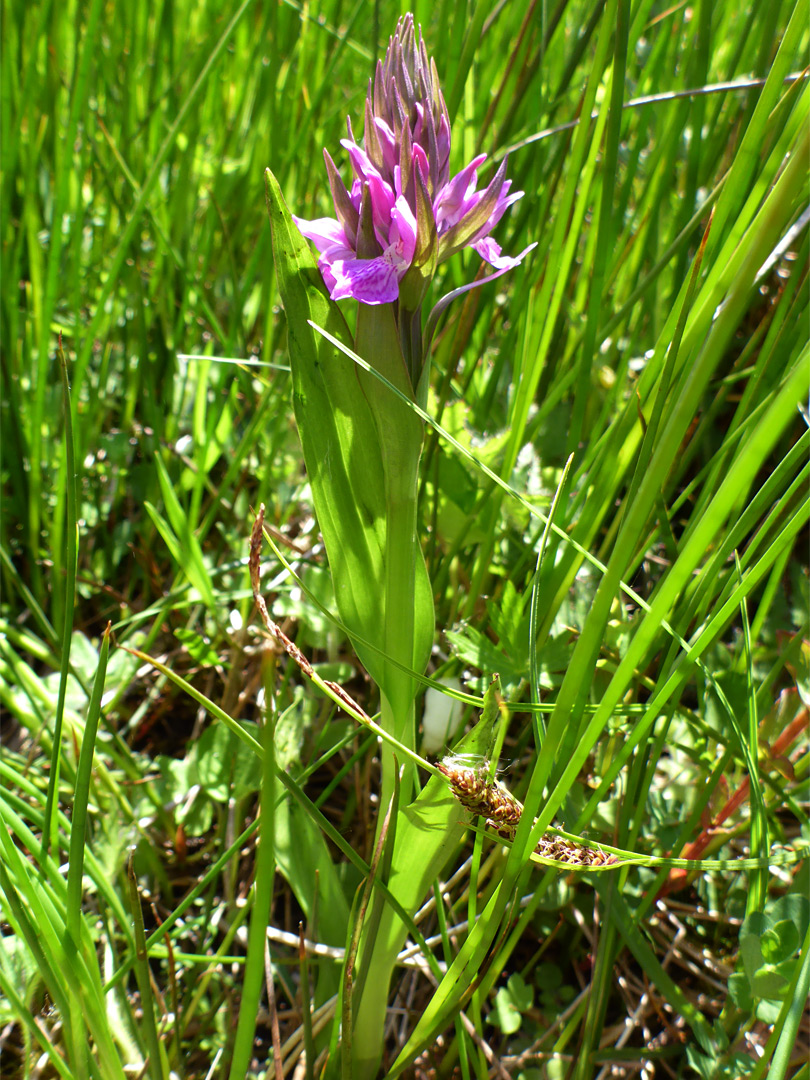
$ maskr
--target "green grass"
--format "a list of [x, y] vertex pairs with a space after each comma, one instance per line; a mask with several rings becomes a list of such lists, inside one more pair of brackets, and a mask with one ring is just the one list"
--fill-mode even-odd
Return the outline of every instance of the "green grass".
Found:
[[[453, 172], [482, 149], [527, 193], [495, 231], [507, 254], [539, 244], [518, 270], [455, 301], [439, 324], [420, 482], [421, 528], [439, 628], [429, 678], [461, 678], [468, 725], [497, 671], [505, 701], [504, 781], [527, 807], [512, 848], [481, 837], [459, 806], [442, 879], [420, 897], [412, 935], [430, 957], [394, 974], [386, 1072], [483, 1078], [495, 1063], [525, 1079], [615, 1075], [801, 1077], [807, 1056], [808, 874], [798, 859], [808, 832], [808, 411], [808, 81], [808, 1], [671, 5], [652, 0], [560, 0], [557, 4], [414, 4], [453, 117]], [[246, 563], [253, 508], [266, 504], [268, 529], [293, 572], [265, 547], [263, 586], [272, 615], [325, 680], [338, 681], [371, 716], [379, 704], [340, 627], [291, 410], [285, 324], [274, 275], [263, 185], [269, 165], [294, 213], [313, 218], [330, 212], [322, 146], [346, 169], [339, 143], [349, 114], [359, 135], [367, 79], [401, 8], [326, 0], [321, 5], [32, 4], [3, 0], [2, 183], [0, 626], [0, 1019], [3, 1075], [32, 1076], [43, 1052], [63, 1078], [180, 1077], [273, 1076], [273, 1031], [291, 1069], [306, 1042], [336, 1076], [346, 968], [374, 850], [379, 773], [377, 740], [261, 634]], [[548, 825], [643, 858], [642, 864], [594, 874], [560, 872], [528, 858]], [[288, 935], [270, 938], [274, 1005], [263, 989], [262, 921], [320, 946], [303, 961]], [[479, 269], [470, 252], [442, 266], [433, 299], [467, 283]], [[686, 877], [665, 858], [701, 860]]]

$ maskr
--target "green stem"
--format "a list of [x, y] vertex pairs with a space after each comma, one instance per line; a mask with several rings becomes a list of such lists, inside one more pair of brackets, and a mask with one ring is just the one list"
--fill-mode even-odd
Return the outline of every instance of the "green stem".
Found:
[[[414, 600], [416, 552], [416, 486], [418, 462], [399, 460], [400, 455], [394, 455], [394, 460], [385, 464], [388, 493], [388, 516], [385, 555], [385, 595], [383, 640], [386, 656], [412, 669], [414, 662]], [[415, 748], [414, 682], [410, 674], [391, 664], [385, 664], [385, 683], [381, 688], [381, 726], [411, 749]], [[391, 747], [386, 742], [383, 746], [383, 778], [380, 806], [388, 806], [394, 790], [394, 771], [403, 762], [397, 762]], [[410, 802], [413, 789], [412, 769], [407, 767], [401, 780], [400, 803], [405, 806]]]
[[[395, 664], [411, 669], [423, 659], [416, 657], [416, 561], [419, 556], [416, 523], [418, 469], [423, 439], [423, 424], [419, 417], [372, 373], [359, 372], [358, 377], [370, 406], [377, 429], [384, 479], [386, 521], [383, 578], [381, 584], [384, 596], [382, 637], [384, 653], [393, 663], [384, 663], [380, 682], [382, 727], [411, 749], [415, 746], [413, 677]], [[406, 395], [412, 396], [411, 380], [402, 354], [399, 333], [392, 309], [387, 305], [373, 308], [359, 305], [355, 348], [359, 355], [367, 358], [376, 370]], [[392, 752], [386, 744], [382, 751], [383, 777], [380, 806], [387, 806], [393, 796], [396, 765]], [[414, 782], [407, 771], [400, 792], [400, 806], [410, 802]]]

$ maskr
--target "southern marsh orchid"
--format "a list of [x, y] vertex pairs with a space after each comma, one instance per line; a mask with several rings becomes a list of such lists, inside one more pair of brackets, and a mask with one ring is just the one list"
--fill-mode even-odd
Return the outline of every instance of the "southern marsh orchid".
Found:
[[[445, 865], [458, 815], [442, 787], [420, 791], [408, 758], [416, 749], [415, 698], [419, 678], [427, 667], [435, 635], [433, 593], [419, 539], [418, 497], [429, 367], [424, 361], [436, 321], [454, 297], [516, 266], [531, 248], [512, 258], [504, 255], [490, 233], [521, 192], [512, 192], [503, 161], [488, 185], [478, 188], [478, 174], [486, 156], [478, 155], [455, 176], [450, 177], [450, 121], [436, 73], [411, 15], [400, 20], [366, 96], [364, 142], [358, 144], [349, 125], [345, 146], [354, 176], [348, 188], [328, 151], [325, 160], [336, 217], [307, 221], [290, 216], [275, 178], [267, 171], [267, 194], [278, 283], [287, 318], [293, 401], [314, 503], [332, 573], [338, 610], [358, 655], [380, 691], [380, 725], [387, 737], [380, 746], [381, 776], [379, 808], [378, 840], [382, 845], [387, 819], [393, 823], [382, 876], [403, 910], [411, 916]], [[354, 985], [352, 1062], [356, 1079], [375, 1077], [382, 1050], [388, 982], [408, 930], [400, 914], [376, 892], [359, 945]], [[423, 324], [422, 307], [439, 263], [470, 246], [492, 267], [492, 273], [441, 298]], [[354, 319], [347, 320], [337, 300], [358, 300]], [[315, 243], [320, 256], [317, 268], [304, 236]]]
[[420, 30], [418, 40], [411, 14], [399, 20], [383, 62], [379, 62], [366, 99], [363, 147], [358, 144], [348, 121], [348, 138], [341, 142], [348, 154], [354, 176], [350, 188], [346, 187], [328, 150], [324, 154], [336, 216], [309, 220], [294, 217], [297, 226], [320, 252], [319, 268], [333, 300], [352, 298], [366, 305], [397, 304], [401, 342], [413, 377], [421, 374], [422, 342], [414, 339], [414, 314], [419, 311], [437, 265], [469, 246], [496, 270], [486, 281], [518, 265], [534, 244], [515, 257], [506, 256], [490, 234], [508, 207], [522, 197], [523, 191], [511, 192], [504, 159], [487, 187], [478, 189], [478, 172], [487, 157], [481, 153], [451, 179], [449, 169], [451, 139], [449, 118], [433, 59], [429, 59]]

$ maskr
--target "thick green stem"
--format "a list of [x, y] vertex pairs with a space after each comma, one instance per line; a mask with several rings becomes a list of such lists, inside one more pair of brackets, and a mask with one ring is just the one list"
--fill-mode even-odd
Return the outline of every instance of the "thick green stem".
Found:
[[[404, 355], [394, 305], [359, 305], [353, 346], [390, 385], [354, 364], [312, 327], [324, 327], [338, 342], [350, 342], [350, 331], [337, 305], [327, 299], [312, 256], [290, 217], [274, 177], [267, 172], [267, 195], [279, 287], [287, 314], [295, 409], [315, 504], [330, 563], [338, 606], [350, 633], [377, 646], [373, 652], [358, 645], [358, 654], [381, 689], [383, 727], [410, 749], [415, 745], [413, 670], [424, 671], [435, 634], [432, 594], [416, 531], [417, 476], [423, 438], [423, 423], [411, 407], [421, 354], [419, 312], [409, 313], [406, 329], [407, 359]], [[376, 900], [365, 918], [358, 959], [353, 1008], [359, 1019], [354, 1047], [361, 1059], [355, 1076], [371, 1076], [382, 1051], [383, 1020], [391, 972], [404, 929]], [[390, 878], [412, 912], [432, 881], [434, 859], [423, 857], [420, 845], [426, 835], [408, 819], [414, 786], [412, 765], [406, 765], [390, 830], [400, 871], [386, 850], [383, 866], [391, 866]], [[382, 748], [383, 779], [380, 807], [387, 809], [396, 790], [397, 762], [386, 743]], [[446, 811], [442, 811], [442, 828], [428, 834], [430, 851], [446, 843]], [[401, 831], [411, 831], [411, 841], [400, 843]], [[407, 855], [417, 853], [416, 862], [407, 866]]]
[[[401, 398], [372, 374], [360, 373], [358, 377], [372, 411], [378, 436], [384, 480], [386, 525], [382, 588], [384, 598], [382, 627], [378, 629], [386, 659], [380, 680], [382, 726], [411, 749], [415, 744], [414, 711], [414, 681], [408, 670], [423, 662], [415, 643], [420, 637], [417, 626], [417, 559], [421, 559], [416, 532], [418, 471], [423, 435], [422, 422]], [[412, 388], [393, 311], [389, 306], [361, 307], [358, 316], [355, 348], [402, 394], [412, 398]], [[386, 745], [382, 746], [383, 780], [380, 805], [387, 807], [394, 790], [395, 763], [391, 749]], [[400, 793], [401, 804], [409, 803], [413, 786], [407, 769]]]
[[[441, 777], [433, 777], [410, 805], [402, 808], [396, 820], [388, 887], [407, 913], [412, 915], [423, 901], [433, 882], [443, 873], [448, 862], [456, 853], [464, 828], [460, 820], [457, 807]], [[381, 1056], [390, 976], [407, 935], [407, 927], [388, 903], [378, 903], [371, 912], [364, 928], [363, 969], [357, 983], [357, 1001], [353, 1031], [353, 1080], [372, 1080], [376, 1076]], [[499, 716], [500, 688], [496, 677], [486, 696], [482, 719], [463, 740], [459, 748], [463, 753], [485, 754], [493, 744], [493, 724]]]
[[[389, 444], [384, 460], [388, 514], [386, 536], [384, 586], [385, 596], [383, 637], [385, 656], [410, 670], [415, 666], [415, 598], [417, 559], [421, 559], [416, 531], [416, 506], [419, 455]], [[371, 1080], [376, 1074], [382, 1053], [384, 1026], [389, 986], [397, 955], [406, 935], [406, 927], [377, 894], [367, 918], [360, 953], [359, 995], [353, 1028], [353, 1080]], [[406, 746], [415, 747], [414, 681], [409, 671], [386, 661], [381, 689], [381, 725]], [[398, 816], [411, 801], [413, 794], [413, 773], [410, 763], [399, 761], [388, 743], [382, 742], [382, 773], [378, 830], [396, 790], [396, 771], [404, 764], [394, 814]], [[414, 415], [402, 406], [405, 422], [412, 422]], [[391, 865], [396, 865], [396, 848]]]
[[[399, 460], [397, 455], [386, 472], [389, 501], [385, 557], [385, 594], [383, 640], [386, 657], [410, 669], [414, 664], [414, 599], [416, 559], [418, 555], [416, 532], [416, 463]], [[381, 725], [407, 747], [415, 748], [414, 697], [414, 683], [410, 673], [386, 662], [384, 684], [381, 688]], [[383, 762], [383, 778], [380, 807], [387, 807], [394, 790], [394, 773], [396, 768], [392, 748], [386, 743], [382, 746]], [[410, 767], [406, 769], [401, 780], [400, 799], [402, 806], [410, 802], [413, 786]]]

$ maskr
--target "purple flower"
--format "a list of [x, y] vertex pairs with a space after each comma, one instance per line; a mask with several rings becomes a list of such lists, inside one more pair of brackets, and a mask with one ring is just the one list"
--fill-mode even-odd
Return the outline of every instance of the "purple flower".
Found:
[[505, 178], [505, 159], [486, 189], [477, 189], [477, 173], [487, 155], [479, 155], [454, 177], [449, 176], [450, 123], [433, 60], [429, 59], [420, 32], [417, 44], [412, 14], [400, 19], [383, 62], [379, 63], [366, 100], [363, 148], [357, 144], [349, 122], [347, 139], [341, 141], [350, 158], [353, 174], [352, 188], [347, 190], [329, 153], [323, 150], [337, 218], [294, 219], [302, 234], [314, 243], [320, 254], [319, 267], [333, 300], [351, 297], [366, 304], [384, 304], [399, 300], [405, 310], [417, 312], [437, 265], [469, 245], [499, 273], [517, 266], [533, 245], [516, 257], [504, 256], [490, 234], [505, 210], [524, 193], [510, 191], [511, 182]]

